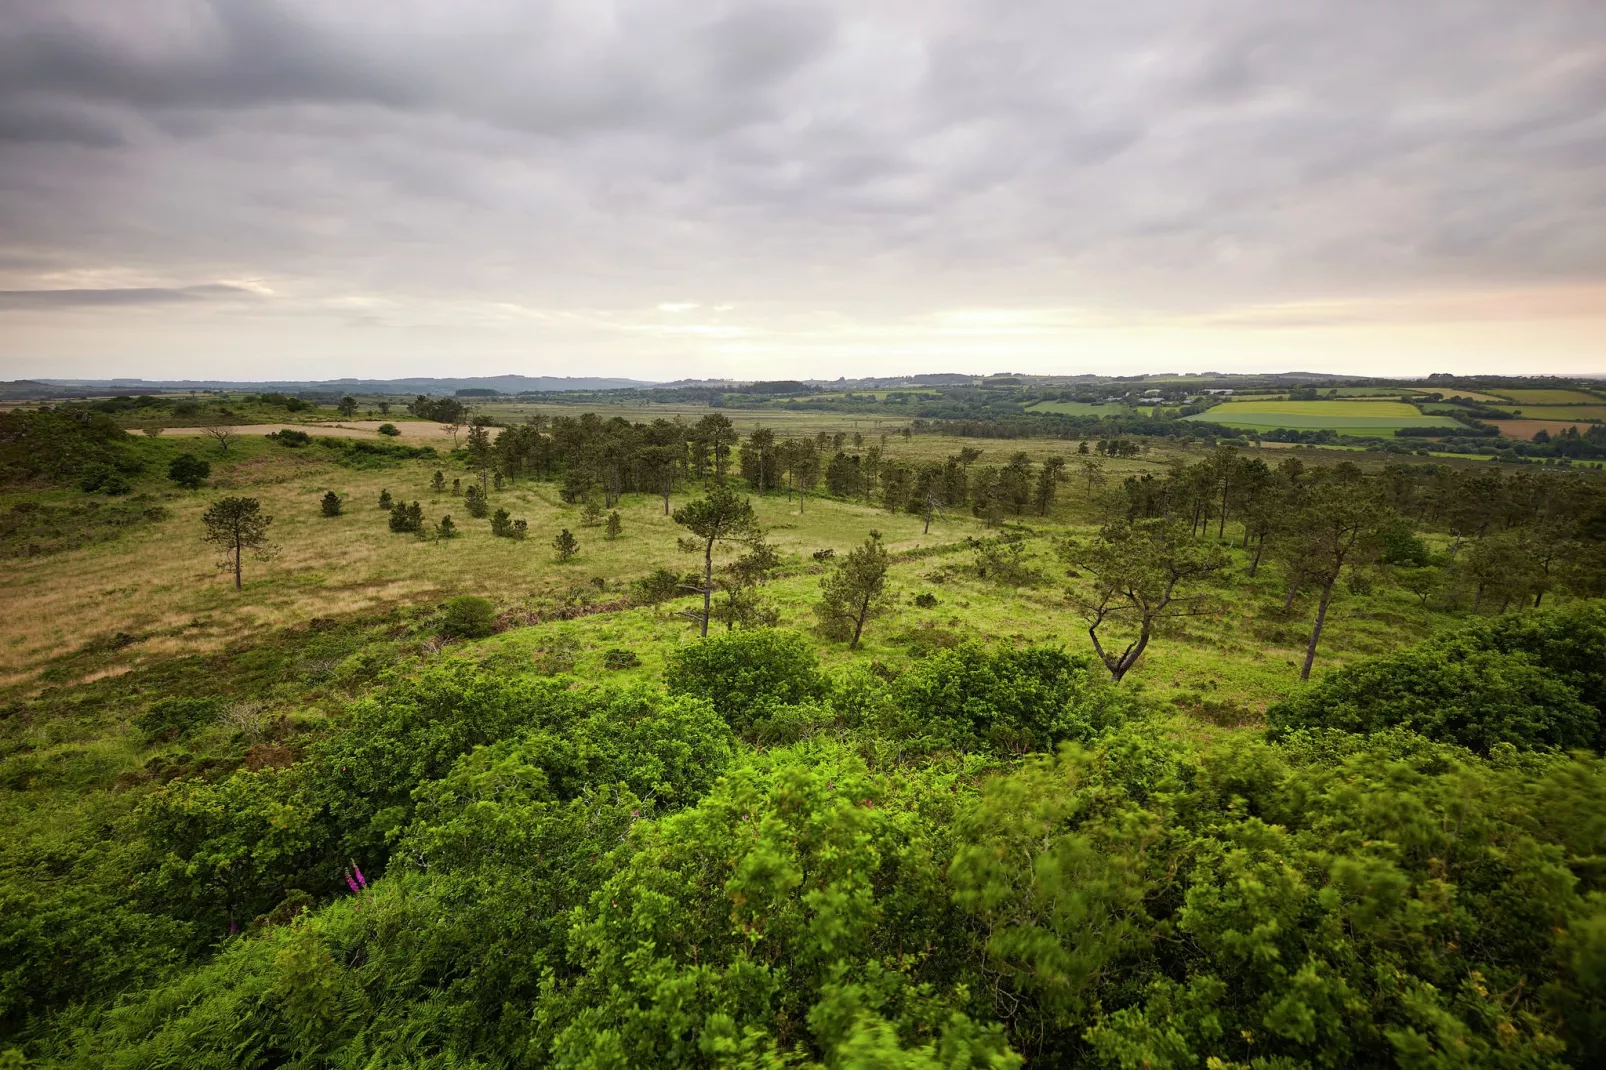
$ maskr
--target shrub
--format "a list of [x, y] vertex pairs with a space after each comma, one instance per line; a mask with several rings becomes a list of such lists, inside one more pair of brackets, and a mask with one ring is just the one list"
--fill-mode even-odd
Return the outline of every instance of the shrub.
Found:
[[503, 508], [498, 508], [491, 517], [491, 531], [494, 536], [505, 537], [510, 537], [512, 533], [512, 525], [509, 511]]
[[173, 459], [168, 466], [168, 477], [175, 484], [186, 489], [197, 489], [210, 475], [210, 463], [185, 452]]
[[605, 530], [605, 537], [610, 540], [618, 538], [622, 532], [622, 522], [618, 512], [614, 511], [608, 514]]
[[929, 592], [923, 592], [913, 597], [913, 604], [921, 608], [933, 608], [939, 604], [936, 596]]
[[320, 501], [321, 514], [325, 517], [337, 517], [341, 515], [342, 509], [341, 497], [335, 492], [331, 490], [325, 493]]
[[991, 651], [979, 644], [969, 643], [928, 656], [892, 683], [896, 722], [882, 725], [883, 732], [920, 750], [989, 748], [1003, 754], [1053, 750], [1062, 742], [1087, 740], [1127, 718], [1129, 701], [1091, 670], [1093, 660], [1046, 646]]
[[480, 596], [462, 595], [449, 599], [443, 604], [442, 629], [448, 635], [464, 638], [482, 638], [493, 633], [496, 616], [495, 607], [490, 600]]
[[392, 509], [393, 505], [393, 499], [388, 489], [382, 489], [378, 502], [380, 508], [386, 510]]
[[640, 605], [655, 605], [674, 598], [683, 593], [681, 575], [667, 568], [658, 568], [648, 575], [631, 582], [630, 587], [632, 600]]
[[381, 435], [389, 437], [397, 437], [402, 433], [392, 424], [387, 422], [380, 425], [376, 428], [376, 432]]
[[830, 548], [815, 550], [811, 555], [814, 561], [822, 564], [831, 560], [835, 557], [835, 550]]
[[1455, 652], [1424, 646], [1394, 654], [1366, 659], [1328, 673], [1320, 682], [1269, 708], [1266, 717], [1275, 737], [1297, 728], [1335, 728], [1350, 732], [1370, 733], [1397, 726], [1486, 754], [1496, 743], [1509, 743], [1524, 749], [1592, 746], [1597, 732], [1597, 715], [1559, 675], [1547, 671], [1526, 654], [1481, 650]]
[[223, 712], [222, 700], [212, 697], [171, 697], [157, 701], [133, 719], [135, 726], [139, 728], [148, 740], [177, 738], [204, 724], [215, 722]]
[[477, 519], [486, 517], [489, 511], [488, 501], [484, 492], [477, 486], [472, 484], [464, 491], [465, 507], [471, 516]]
[[828, 681], [819, 668], [817, 656], [808, 640], [798, 633], [768, 629], [753, 629], [704, 638], [681, 646], [672, 656], [665, 675], [669, 691], [709, 699], [717, 711], [739, 732], [772, 707], [801, 703], [823, 696], [828, 690]]
[[457, 533], [455, 525], [450, 515], [448, 514], [442, 516], [437, 529], [437, 536], [441, 539], [449, 539], [455, 537]]
[[622, 648], [612, 648], [605, 651], [603, 655], [603, 664], [606, 669], [613, 670], [623, 670], [637, 667], [640, 663], [639, 658], [634, 651]]
[[307, 432], [291, 429], [283, 429], [278, 431], [267, 434], [266, 437], [284, 447], [291, 448], [300, 448], [309, 445], [313, 439]]
[[1300, 728], [1326, 727], [1365, 734], [1399, 726], [1486, 754], [1499, 742], [1525, 749], [1606, 748], [1606, 606], [1584, 602], [1560, 611], [1514, 614], [1437, 636], [1414, 648], [1360, 661], [1327, 674], [1320, 682], [1269, 708], [1266, 717], [1275, 736]]

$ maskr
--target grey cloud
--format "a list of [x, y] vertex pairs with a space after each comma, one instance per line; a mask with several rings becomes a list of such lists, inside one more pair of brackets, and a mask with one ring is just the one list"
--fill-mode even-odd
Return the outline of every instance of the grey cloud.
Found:
[[53, 309], [79, 307], [109, 307], [169, 304], [218, 298], [254, 296], [253, 292], [244, 288], [225, 284], [203, 284], [184, 287], [75, 288], [66, 289], [0, 290], [0, 308], [19, 309]]
[[[409, 303], [487, 300], [550, 308], [640, 308], [685, 297], [801, 308], [926, 310], [965, 303], [1106, 303], [1194, 310], [1271, 300], [1539, 279], [1606, 282], [1606, 40], [1606, 5], [1596, 0], [1472, 0], [1430, 5], [1367, 0], [1129, 0], [1119, 5], [1059, 0], [904, 0], [783, 4], [489, 0], [403, 5], [377, 0], [154, 0], [133, 6], [96, 0], [0, 1], [0, 285], [38, 292], [29, 262], [59, 271], [119, 268], [165, 279], [272, 278], [282, 309], [343, 297], [379, 299], [374, 308], [342, 314], [384, 322]], [[127, 302], [199, 303], [184, 287]], [[0, 298], [75, 306], [123, 298]]]

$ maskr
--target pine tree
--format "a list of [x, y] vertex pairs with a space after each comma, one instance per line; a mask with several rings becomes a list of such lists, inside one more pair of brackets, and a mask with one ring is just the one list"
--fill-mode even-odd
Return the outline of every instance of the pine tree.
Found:
[[822, 580], [822, 598], [815, 608], [826, 636], [838, 640], [847, 639], [851, 649], [857, 648], [864, 626], [887, 607], [885, 584], [890, 558], [881, 542], [880, 532], [872, 531], [864, 544], [847, 555], [832, 574]]
[[341, 515], [341, 497], [331, 490], [325, 493], [320, 502], [321, 512], [324, 517], [337, 517]]
[[392, 497], [388, 489], [382, 489], [379, 499], [379, 507], [384, 510], [388, 510], [392, 509], [394, 502]]
[[431, 482], [431, 489], [434, 493], [439, 494], [445, 490], [445, 484], [444, 473], [438, 469], [433, 475]]
[[577, 553], [579, 548], [579, 543], [567, 528], [560, 530], [559, 535], [554, 538], [553, 545], [560, 561], [567, 561]]
[[451, 516], [448, 514], [442, 516], [437, 528], [437, 539], [451, 539], [457, 535], [456, 528]]
[[605, 537], [610, 540], [617, 539], [622, 532], [622, 522], [618, 512], [614, 511], [609, 513], [606, 524], [605, 531]]
[[203, 516], [204, 531], [203, 540], [219, 547], [225, 554], [224, 566], [233, 570], [237, 590], [242, 586], [242, 555], [248, 551], [260, 559], [271, 556], [274, 548], [265, 535], [272, 518], [261, 513], [259, 500], [252, 498], [228, 497], [215, 502]]

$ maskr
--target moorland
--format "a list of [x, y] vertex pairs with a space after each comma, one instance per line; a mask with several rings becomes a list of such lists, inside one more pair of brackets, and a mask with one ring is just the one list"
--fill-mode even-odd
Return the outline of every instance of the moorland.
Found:
[[[864, 389], [803, 384], [519, 397], [315, 397], [246, 393], [33, 401], [0, 414], [0, 553], [6, 558], [0, 638], [0, 1066], [775, 1067], [1565, 1067], [1606, 1059], [1606, 453], [1594, 384], [1492, 380], [1337, 386], [1236, 380], [1230, 399], [1182, 379], [1047, 385], [1018, 381]], [[1525, 439], [1503, 425], [1554, 416], [1564, 429]]]

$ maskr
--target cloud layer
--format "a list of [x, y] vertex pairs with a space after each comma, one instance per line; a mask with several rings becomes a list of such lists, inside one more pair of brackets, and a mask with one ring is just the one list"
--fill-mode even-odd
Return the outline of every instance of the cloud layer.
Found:
[[[445, 355], [483, 371], [547, 371], [573, 359], [648, 378], [693, 373], [844, 372], [906, 369], [943, 359], [1076, 370], [1138, 337], [1165, 367], [1183, 367], [1236, 331], [1306, 325], [1364, 328], [1356, 353], [1396, 363], [1411, 324], [1453, 328], [1474, 294], [1531, 326], [1533, 343], [1494, 350], [1577, 367], [1594, 359], [1581, 331], [1606, 314], [1606, 6], [1592, 0], [1397, 5], [1379, 0], [1161, 2], [599, 3], [250, 0], [0, 1], [0, 361], [35, 375], [48, 363], [123, 361], [120, 373], [192, 371], [234, 324], [250, 328], [241, 360], [345, 361], [330, 373], [403, 373]], [[1307, 364], [1308, 343], [1290, 342], [1284, 366]]]

